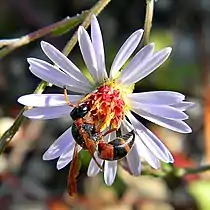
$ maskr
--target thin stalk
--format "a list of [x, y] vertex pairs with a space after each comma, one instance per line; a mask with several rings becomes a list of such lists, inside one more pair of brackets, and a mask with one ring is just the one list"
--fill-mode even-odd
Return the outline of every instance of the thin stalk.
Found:
[[70, 18], [68, 17], [62, 20], [45, 27], [40, 29], [36, 31], [23, 36], [20, 38], [8, 40], [0, 40], [1, 47], [5, 45], [7, 45], [7, 46], [0, 50], [0, 59], [4, 57], [16, 49], [25, 45], [44, 36], [53, 32], [58, 29], [63, 27], [65, 25], [69, 25], [69, 27], [75, 27], [77, 25], [83, 21], [87, 15], [89, 11], [85, 11], [80, 14]]
[[152, 25], [152, 22], [154, 10], [154, 0], [146, 0], [146, 12], [145, 19], [144, 28], [143, 43], [142, 41], [143, 46], [147, 45], [149, 42], [150, 33]]
[[[111, 0], [100, 0], [102, 1], [98, 1], [98, 3], [96, 3], [90, 11], [86, 18], [85, 19], [82, 24], [83, 27], [86, 28], [90, 25], [91, 17], [94, 13], [97, 16], [106, 6]], [[68, 55], [76, 44], [77, 42], [78, 37], [77, 32], [78, 31], [76, 31], [71, 39], [66, 45], [62, 52], [64, 53], [62, 54]]]

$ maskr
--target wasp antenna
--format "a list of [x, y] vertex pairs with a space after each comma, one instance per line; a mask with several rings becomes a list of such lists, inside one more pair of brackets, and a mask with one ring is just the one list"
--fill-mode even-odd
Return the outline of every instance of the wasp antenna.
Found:
[[75, 105], [74, 105], [69, 101], [68, 97], [67, 90], [66, 86], [63, 87], [64, 91], [64, 96], [67, 103], [70, 107], [75, 107]]
[[90, 97], [92, 93], [90, 93], [88, 94], [78, 102], [81, 103], [87, 100], [88, 98], [89, 100], [89, 96]]

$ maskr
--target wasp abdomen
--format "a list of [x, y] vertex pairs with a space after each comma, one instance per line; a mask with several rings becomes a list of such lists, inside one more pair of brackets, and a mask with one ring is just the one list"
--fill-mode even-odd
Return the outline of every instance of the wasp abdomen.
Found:
[[101, 159], [108, 160], [118, 160], [125, 157], [131, 149], [134, 143], [135, 136], [134, 131], [132, 131], [113, 140], [108, 143], [101, 141], [98, 144], [98, 155]]

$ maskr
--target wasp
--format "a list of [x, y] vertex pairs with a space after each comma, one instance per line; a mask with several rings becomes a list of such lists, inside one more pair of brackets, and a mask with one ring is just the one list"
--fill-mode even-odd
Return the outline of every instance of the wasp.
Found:
[[64, 86], [64, 93], [65, 99], [68, 105], [74, 108], [71, 110], [70, 115], [73, 121], [72, 130], [71, 128], [72, 135], [76, 142], [74, 150], [73, 157], [71, 163], [67, 180], [68, 190], [69, 195], [72, 197], [76, 195], [77, 193], [76, 180], [79, 173], [79, 164], [78, 149], [78, 145], [80, 145], [84, 150], [88, 150], [94, 160], [99, 168], [103, 170], [102, 166], [98, 163], [94, 155], [94, 153], [96, 149], [96, 144], [93, 139], [92, 136], [96, 133], [95, 128], [93, 121], [84, 117], [89, 113], [90, 109], [90, 106], [88, 102], [82, 103], [76, 106], [70, 103], [68, 99], [67, 92], [66, 88]]
[[[75, 140], [82, 148], [87, 150], [88, 149], [91, 154], [92, 155], [97, 149], [98, 157], [104, 160], [118, 160], [124, 158], [128, 153], [131, 149], [134, 143], [135, 135], [134, 130], [131, 131], [121, 136], [114, 139], [109, 142], [108, 143], [104, 141], [103, 137], [115, 130], [113, 129], [109, 130], [103, 134], [100, 132], [98, 132], [94, 124], [91, 120], [87, 121], [84, 117], [89, 112], [90, 108], [88, 103], [82, 103], [71, 111], [70, 115], [74, 121], [73, 125], [72, 126], [72, 134]], [[97, 165], [97, 161], [95, 160], [95, 161]]]
[[72, 135], [74, 138], [77, 144], [79, 144], [84, 150], [88, 150], [98, 166], [101, 170], [103, 170], [101, 165], [99, 164], [95, 158], [94, 153], [96, 149], [96, 141], [97, 139], [92, 137], [96, 134], [96, 128], [93, 121], [89, 118], [90, 119], [86, 119], [85, 117], [90, 110], [89, 103], [81, 103], [71, 111], [70, 115], [74, 122], [73, 121], [72, 130]]
[[64, 95], [67, 102], [69, 106], [73, 107], [72, 112], [71, 110], [70, 115], [73, 121], [72, 130], [71, 129], [72, 135], [76, 142], [74, 150], [72, 162], [71, 163], [67, 181], [68, 188], [68, 192], [71, 197], [76, 195], [77, 191], [76, 184], [76, 180], [79, 173], [78, 167], [79, 161], [77, 149], [79, 144], [84, 150], [88, 150], [98, 167], [103, 170], [102, 166], [98, 163], [94, 155], [95, 150], [97, 153], [98, 157], [104, 160], [109, 160], [109, 161], [121, 159], [126, 156], [131, 149], [134, 143], [135, 135], [133, 130], [124, 135], [116, 138], [108, 143], [104, 141], [103, 137], [117, 129], [111, 129], [104, 133], [99, 132], [95, 124], [91, 118], [88, 114], [90, 111], [90, 105], [88, 101], [79, 104], [75, 106], [68, 101], [67, 91], [64, 87]]

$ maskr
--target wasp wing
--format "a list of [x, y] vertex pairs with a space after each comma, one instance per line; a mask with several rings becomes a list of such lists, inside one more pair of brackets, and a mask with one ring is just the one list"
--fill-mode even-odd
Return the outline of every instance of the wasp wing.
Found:
[[75, 144], [73, 156], [73, 159], [72, 159], [70, 167], [68, 176], [67, 180], [68, 192], [71, 197], [72, 197], [76, 196], [77, 192], [77, 186], [76, 181], [77, 183], [77, 177], [79, 174], [79, 161], [78, 150], [78, 146], [79, 145]]

